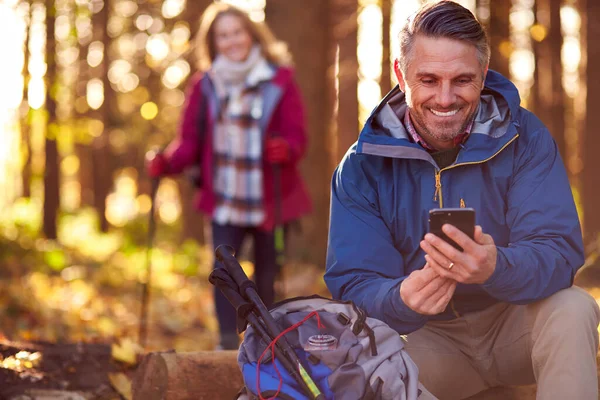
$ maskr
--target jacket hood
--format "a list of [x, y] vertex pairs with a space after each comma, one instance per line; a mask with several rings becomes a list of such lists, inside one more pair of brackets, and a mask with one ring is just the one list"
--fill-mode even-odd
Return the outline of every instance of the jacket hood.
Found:
[[[462, 154], [457, 162], [474, 162], [483, 160], [493, 155], [513, 140], [517, 133], [520, 98], [517, 88], [506, 78], [496, 71], [489, 70], [486, 79], [480, 102], [469, 138], [463, 145], [466, 154]], [[357, 153], [361, 153], [398, 158], [423, 159], [435, 163], [429, 154], [419, 145], [411, 141], [404, 127], [402, 120], [407, 108], [404, 94], [397, 85], [384, 98], [374, 110], [367, 120], [359, 136], [357, 148]]]

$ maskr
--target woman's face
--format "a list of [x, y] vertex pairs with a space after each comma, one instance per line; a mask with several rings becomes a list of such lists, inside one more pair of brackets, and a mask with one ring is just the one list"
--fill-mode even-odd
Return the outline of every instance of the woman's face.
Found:
[[252, 37], [244, 25], [242, 19], [234, 15], [226, 14], [216, 18], [214, 29], [214, 36], [216, 52], [221, 55], [234, 62], [242, 62], [246, 60], [250, 52], [253, 45]]

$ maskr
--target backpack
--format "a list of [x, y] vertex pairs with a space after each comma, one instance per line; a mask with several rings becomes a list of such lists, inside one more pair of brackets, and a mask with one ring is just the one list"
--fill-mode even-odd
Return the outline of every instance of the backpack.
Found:
[[[368, 317], [364, 311], [351, 302], [341, 302], [317, 296], [310, 296], [285, 300], [272, 307], [270, 313], [326, 399], [346, 400], [365, 399], [382, 399], [415, 400], [436, 399], [418, 381], [418, 369], [404, 349], [404, 338], [382, 321]], [[277, 360], [273, 363], [269, 346], [255, 331], [252, 326], [248, 326], [238, 353], [238, 362], [245, 384], [245, 392], [238, 399], [259, 399], [257, 388], [259, 383], [262, 398], [293, 399], [309, 399]]]

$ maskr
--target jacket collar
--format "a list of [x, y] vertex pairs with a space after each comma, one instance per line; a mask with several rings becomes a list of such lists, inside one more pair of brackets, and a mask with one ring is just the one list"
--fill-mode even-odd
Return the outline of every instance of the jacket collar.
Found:
[[[485, 85], [470, 137], [465, 141], [455, 164], [464, 163], [481, 162], [493, 156], [514, 139], [517, 133], [520, 98], [516, 87], [507, 79], [491, 69], [487, 75]], [[368, 154], [396, 158], [419, 159], [424, 160], [436, 165], [430, 155], [420, 146], [412, 142], [401, 121], [406, 111], [406, 104], [404, 94], [397, 85], [383, 99], [368, 118], [358, 140], [357, 153]]]

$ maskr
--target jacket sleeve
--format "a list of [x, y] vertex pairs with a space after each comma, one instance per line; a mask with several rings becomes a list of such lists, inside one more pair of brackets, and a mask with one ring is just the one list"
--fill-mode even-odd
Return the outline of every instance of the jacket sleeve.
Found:
[[285, 87], [280, 103], [276, 111], [280, 119], [280, 130], [279, 134], [286, 140], [290, 147], [291, 156], [289, 162], [296, 163], [300, 161], [305, 153], [307, 145], [307, 137], [306, 132], [304, 107], [300, 90], [296, 82], [291, 78]]
[[168, 168], [167, 173], [172, 174], [176, 174], [180, 173], [186, 168], [194, 164], [199, 162], [200, 141], [199, 138], [199, 114], [204, 107], [202, 103], [203, 99], [200, 85], [202, 74], [197, 72], [191, 79], [186, 89], [185, 100], [179, 122], [178, 135], [167, 147], [165, 153], [168, 163]]
[[488, 293], [499, 300], [517, 304], [526, 304], [547, 297], [560, 290], [571, 286], [576, 271], [584, 262], [584, 253], [580, 226], [567, 175], [556, 145], [546, 128], [534, 134], [515, 164], [512, 182], [508, 192], [506, 220], [510, 230], [508, 247], [498, 247], [496, 270], [483, 286]]
[[378, 207], [377, 193], [373, 187], [375, 177], [360, 176], [363, 172], [356, 159], [361, 156], [349, 153], [335, 171], [332, 182], [330, 223], [325, 281], [333, 297], [344, 301], [351, 300], [366, 311], [369, 316], [382, 320], [400, 333], [409, 333], [419, 328], [425, 324], [427, 317], [417, 313], [406, 306], [401, 299], [399, 291], [400, 284], [405, 278], [403, 257], [394, 245], [392, 236], [380, 214]]

